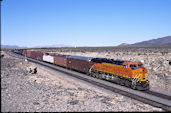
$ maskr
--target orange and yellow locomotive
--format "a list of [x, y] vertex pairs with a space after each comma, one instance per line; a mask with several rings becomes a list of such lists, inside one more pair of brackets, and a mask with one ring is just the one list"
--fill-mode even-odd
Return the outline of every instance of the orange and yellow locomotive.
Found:
[[130, 87], [134, 89], [142, 90], [146, 90], [149, 89], [149, 82], [147, 76], [147, 69], [144, 68], [142, 62], [134, 62], [121, 60], [117, 60], [101, 58], [96, 58], [91, 60], [94, 62], [93, 65], [90, 70], [91, 75], [95, 77], [104, 79], [113, 81], [121, 85], [126, 85], [124, 86]]

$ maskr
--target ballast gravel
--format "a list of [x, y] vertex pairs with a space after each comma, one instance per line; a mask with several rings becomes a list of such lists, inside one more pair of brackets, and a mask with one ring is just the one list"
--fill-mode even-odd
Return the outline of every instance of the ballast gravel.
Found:
[[[49, 70], [41, 66], [30, 62], [26, 62], [22, 59], [15, 58], [9, 56], [3, 52], [4, 56], [1, 60], [1, 111], [4, 112], [75, 112], [80, 111], [80, 112], [111, 111], [164, 111], [160, 108], [154, 107], [121, 95], [116, 93], [111, 94], [109, 93], [94, 87], [92, 87], [87, 84], [77, 80], [69, 78], [70, 77], [65, 76], [61, 73]], [[29, 73], [30, 68], [33, 69], [37, 66], [37, 73], [35, 74]]]

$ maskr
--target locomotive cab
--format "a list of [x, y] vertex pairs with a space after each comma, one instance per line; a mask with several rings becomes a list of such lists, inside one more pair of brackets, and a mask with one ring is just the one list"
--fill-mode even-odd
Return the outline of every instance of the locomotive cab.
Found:
[[126, 69], [131, 71], [131, 79], [132, 83], [131, 87], [134, 89], [138, 88], [140, 90], [148, 90], [149, 88], [149, 82], [147, 76], [147, 68], [146, 70], [141, 62], [132, 62], [128, 61], [123, 63], [124, 68], [128, 68]]
[[122, 64], [125, 66], [123, 67], [130, 69], [132, 72], [132, 78], [134, 79], [138, 79], [138, 81], [143, 82], [144, 81], [148, 81], [147, 74], [147, 68], [146, 70], [141, 62], [126, 62]]

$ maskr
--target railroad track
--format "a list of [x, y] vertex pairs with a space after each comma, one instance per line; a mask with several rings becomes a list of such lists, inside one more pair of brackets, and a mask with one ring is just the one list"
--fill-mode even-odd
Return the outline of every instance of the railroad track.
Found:
[[[75, 77], [81, 80], [85, 81], [94, 85], [98, 86], [116, 93], [122, 94], [123, 95], [140, 101], [144, 103], [149, 104], [153, 106], [161, 108], [166, 111], [171, 111], [171, 96], [169, 95], [164, 94], [157, 92], [149, 90], [150, 91], [139, 91], [128, 88], [124, 86], [122, 86], [112, 83], [108, 81], [98, 79], [88, 76], [87, 76], [84, 74], [70, 70], [57, 66], [53, 64], [47, 63], [40, 61], [28, 58], [27, 59], [27, 60], [33, 62], [47, 67], [51, 69], [53, 69], [66, 74], [69, 76]], [[7, 52], [7, 54], [12, 55], [10, 56], [21, 58], [23, 59], [24, 57], [20, 55], [12, 53], [13, 52]]]

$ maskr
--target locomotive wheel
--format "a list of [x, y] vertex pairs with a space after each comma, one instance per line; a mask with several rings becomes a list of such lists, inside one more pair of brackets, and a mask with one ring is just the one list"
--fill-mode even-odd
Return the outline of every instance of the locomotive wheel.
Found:
[[94, 74], [92, 71], [89, 75], [89, 76], [93, 77], [93, 73]]
[[136, 89], [137, 85], [136, 87], [136, 84], [131, 84], [131, 88], [133, 89]]
[[90, 76], [93, 77], [95, 77], [95, 71], [93, 70], [91, 70]]
[[88, 75], [92, 77], [92, 72], [91, 74]]
[[93, 77], [96, 78], [97, 78], [97, 73], [93, 73]]
[[130, 87], [131, 86], [131, 82], [129, 80], [125, 80], [125, 85], [126, 87]]
[[95, 77], [98, 78], [99, 78], [99, 76], [96, 72]]
[[95, 78], [95, 76], [96, 78], [95, 73], [93, 73], [92, 76], [93, 77]]
[[99, 75], [99, 79], [102, 79], [102, 75]]
[[124, 86], [125, 84], [125, 80], [120, 79], [119, 82], [120, 85]]

